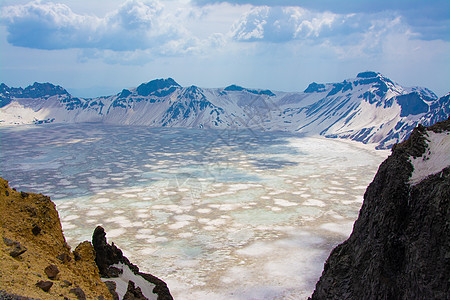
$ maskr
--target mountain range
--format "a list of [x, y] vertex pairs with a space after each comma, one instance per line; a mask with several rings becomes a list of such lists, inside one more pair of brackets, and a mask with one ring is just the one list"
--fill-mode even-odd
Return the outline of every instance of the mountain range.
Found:
[[239, 128], [276, 131], [287, 131], [336, 138], [345, 138], [367, 143], [376, 143], [378, 148], [389, 148], [408, 137], [414, 127], [420, 124], [427, 126], [446, 119], [450, 116], [450, 93], [440, 98], [427, 88], [415, 87], [403, 87], [377, 72], [367, 71], [357, 74], [356, 78], [348, 79], [338, 83], [312, 83], [302, 92], [285, 92], [257, 89], [250, 89], [235, 85], [222, 88], [202, 88], [195, 86], [183, 87], [171, 78], [153, 80], [131, 89], [124, 89], [116, 95], [85, 99], [71, 96], [64, 88], [48, 83], [36, 83], [25, 88], [11, 88], [4, 84], [0, 84], [0, 126], [7, 126], [23, 124], [98, 122], [112, 124], [137, 125], [156, 127], [218, 128]]

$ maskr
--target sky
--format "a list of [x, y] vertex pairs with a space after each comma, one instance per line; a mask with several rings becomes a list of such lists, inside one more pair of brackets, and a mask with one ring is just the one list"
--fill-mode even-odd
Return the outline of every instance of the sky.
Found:
[[1, 0], [0, 5], [0, 81], [11, 87], [25, 87], [35, 82], [50, 82], [64, 87], [76, 97], [92, 97], [113, 94], [154, 79], [171, 77], [183, 86], [195, 85], [206, 88], [223, 87], [236, 84], [249, 88], [271, 89], [277, 91], [302, 91], [312, 82], [324, 83], [337, 82], [356, 77], [357, 73], [369, 70], [379, 72], [404, 86], [420, 86], [429, 88], [439, 96], [450, 92], [450, 0], [229, 0], [50, 0], [25, 1], [19, 0]]

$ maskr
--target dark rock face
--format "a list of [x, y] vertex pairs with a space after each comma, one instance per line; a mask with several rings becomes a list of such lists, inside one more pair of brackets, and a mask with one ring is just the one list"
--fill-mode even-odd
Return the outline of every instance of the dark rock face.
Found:
[[39, 83], [35, 82], [34, 84], [29, 86], [24, 89], [20, 88], [10, 88], [6, 85], [4, 83], [0, 84], [0, 107], [1, 107], [7, 104], [6, 101], [9, 100], [9, 103], [12, 97], [21, 98], [35, 98], [48, 97], [56, 95], [68, 95], [68, 93], [65, 89], [60, 86], [56, 85], [56, 86], [50, 83]]
[[43, 270], [49, 279], [55, 279], [57, 276], [59, 272], [59, 270], [57, 266], [53, 264], [52, 264], [48, 266]]
[[27, 248], [19, 243], [20, 242], [13, 242], [12, 246], [8, 251], [10, 256], [15, 258], [19, 256], [27, 251]]
[[138, 86], [136, 90], [139, 96], [145, 96], [154, 95], [160, 97], [169, 95], [181, 86], [171, 78], [166, 78], [168, 79], [161, 79], [153, 80], [147, 83], [144, 83]]
[[147, 300], [147, 298], [143, 295], [141, 290], [139, 287], [135, 287], [134, 281], [129, 280], [127, 290], [123, 298], [123, 300]]
[[401, 112], [400, 116], [402, 117], [410, 115], [416, 115], [428, 112], [429, 106], [424, 100], [431, 100], [417, 92], [413, 92], [405, 95], [401, 95], [396, 97], [396, 101], [401, 107]]
[[113, 244], [111, 245], [107, 244], [106, 237], [106, 233], [102, 227], [99, 226], [95, 228], [92, 239], [93, 246], [96, 253], [95, 261], [99, 269], [100, 276], [108, 278], [111, 277], [117, 277], [115, 272], [111, 275], [109, 271], [110, 266], [117, 263], [122, 262], [124, 257], [121, 250]]
[[46, 292], [48, 292], [53, 285], [53, 282], [49, 281], [40, 281], [36, 283], [36, 286]]
[[440, 172], [429, 177], [414, 186], [408, 183], [414, 166], [407, 160], [411, 157], [419, 157], [427, 150], [426, 131], [440, 132], [445, 131], [450, 132], [450, 119], [427, 128], [420, 126], [414, 130], [409, 139], [393, 148], [392, 154], [380, 167], [377, 174], [364, 195], [364, 202], [352, 233], [348, 240], [338, 246], [333, 250], [324, 266], [324, 270], [311, 299], [448, 299], [450, 271], [450, 167], [448, 166]]
[[36, 225], [34, 225], [32, 229], [33, 236], [34, 235], [36, 236], [40, 234], [42, 229], [41, 230], [40, 226]]
[[56, 257], [56, 258], [61, 261], [61, 262], [66, 263], [71, 261], [71, 256], [66, 253], [62, 253], [60, 254]]
[[75, 295], [76, 296], [78, 300], [86, 300], [86, 296], [83, 290], [79, 287], [75, 287], [75, 288], [70, 289], [69, 293], [71, 293]]
[[113, 281], [105, 281], [105, 285], [106, 285], [113, 298], [113, 300], [119, 300], [118, 294], [116, 292], [116, 283]]
[[325, 91], [326, 89], [324, 84], [319, 84], [315, 82], [312, 82], [304, 91], [304, 93], [308, 93], [321, 92]]
[[[142, 277], [149, 282], [155, 285], [153, 292], [158, 295], [157, 300], [174, 300], [165, 282], [150, 274], [139, 272], [139, 268], [131, 263], [123, 254], [121, 250], [112, 243], [112, 245], [107, 244], [106, 235], [104, 230], [101, 226], [97, 226], [94, 231], [92, 239], [92, 242], [96, 255], [95, 261], [99, 269], [100, 275], [102, 277], [110, 278], [114, 277], [118, 277], [120, 270], [111, 266], [118, 263], [122, 263], [128, 266], [133, 273]], [[130, 298], [131, 300], [136, 298]]]
[[40, 300], [36, 298], [32, 298], [18, 295], [5, 292], [6, 291], [0, 291], [0, 299], [5, 300]]
[[362, 72], [357, 74], [357, 78], [372, 78], [377, 77], [379, 73], [371, 71], [364, 71], [366, 72]]

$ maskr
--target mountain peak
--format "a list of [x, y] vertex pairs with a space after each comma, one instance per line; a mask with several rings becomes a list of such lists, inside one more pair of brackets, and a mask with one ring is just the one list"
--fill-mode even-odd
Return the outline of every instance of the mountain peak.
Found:
[[364, 71], [366, 72], [361, 72], [357, 74], [357, 78], [373, 78], [379, 76], [377, 75], [381, 75], [380, 73], [372, 71]]
[[236, 85], [232, 84], [234, 85], [226, 86], [228, 87], [224, 88], [224, 91], [244, 91], [253, 94], [258, 95], [262, 95], [275, 96], [275, 94], [270, 90], [260, 90], [243, 88], [243, 87]]
[[46, 98], [57, 95], [67, 95], [69, 94], [65, 89], [60, 86], [49, 83], [42, 83], [34, 82], [33, 85], [28, 85], [25, 89], [19, 88], [10, 88], [4, 83], [0, 84], [0, 93], [3, 97], [12, 98], [10, 97], [23, 98], [41, 98], [45, 97]]
[[177, 88], [181, 87], [175, 80], [169, 77], [170, 78], [164, 79], [156, 79], [142, 84], [138, 86], [136, 90], [138, 94], [138, 95], [145, 96], [153, 95], [160, 96], [167, 95], [173, 92]]
[[29, 86], [24, 89], [22, 94], [22, 98], [37, 98], [47, 96], [61, 95], [68, 94], [68, 93], [65, 89], [58, 85], [54, 85], [50, 83], [46, 82], [47, 83], [42, 83], [34, 82], [34, 84]]

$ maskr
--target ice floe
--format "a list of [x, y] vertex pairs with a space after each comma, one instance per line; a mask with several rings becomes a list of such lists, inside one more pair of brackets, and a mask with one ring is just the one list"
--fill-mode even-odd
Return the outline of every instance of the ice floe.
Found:
[[[302, 299], [310, 295], [321, 272], [325, 258], [333, 246], [343, 241], [349, 233], [360, 207], [365, 187], [372, 179], [380, 162], [387, 156], [388, 152], [370, 150], [357, 144], [312, 137], [296, 137], [289, 134], [234, 132], [233, 140], [224, 142], [222, 132], [175, 129], [140, 128], [93, 125], [58, 125], [11, 132], [4, 129], [5, 145], [0, 156], [9, 168], [2, 170], [14, 186], [20, 188], [28, 184], [30, 191], [42, 192], [41, 188], [47, 190], [57, 206], [68, 243], [75, 247], [81, 241], [90, 240], [94, 226], [101, 223], [107, 233], [108, 240], [118, 245], [141, 270], [163, 278], [169, 285], [175, 299]], [[96, 142], [67, 144], [69, 140], [82, 139], [94, 126], [97, 130], [89, 136]]]

